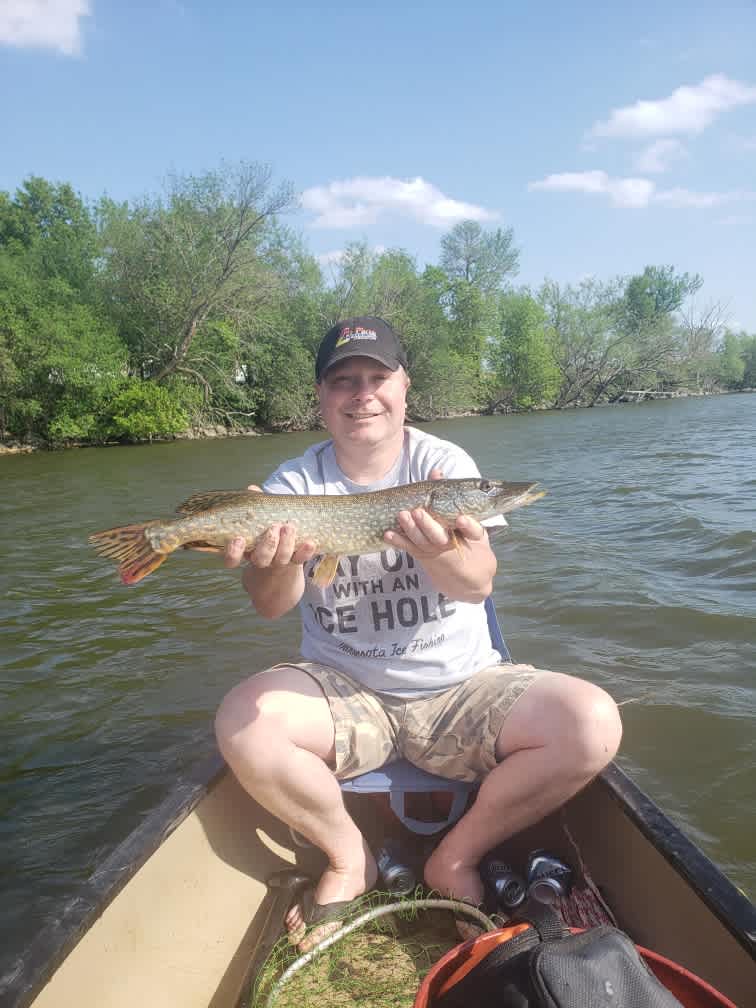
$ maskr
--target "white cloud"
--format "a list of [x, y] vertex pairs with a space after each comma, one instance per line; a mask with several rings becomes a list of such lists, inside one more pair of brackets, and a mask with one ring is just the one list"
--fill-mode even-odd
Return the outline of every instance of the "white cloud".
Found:
[[608, 120], [594, 124], [590, 132], [593, 136], [630, 138], [679, 133], [700, 133], [722, 112], [738, 106], [756, 103], [756, 87], [729, 78], [721, 74], [707, 76], [699, 85], [678, 87], [669, 97], [657, 100], [639, 100], [635, 104], [612, 110]]
[[383, 213], [392, 212], [412, 217], [434, 227], [445, 228], [465, 219], [483, 221], [495, 219], [497, 214], [482, 207], [447, 197], [436, 187], [419, 177], [409, 180], [402, 180], [390, 177], [358, 177], [306, 189], [301, 196], [302, 206], [316, 215], [313, 225], [322, 228], [356, 228], [373, 222]]
[[653, 203], [675, 208], [696, 209], [705, 209], [739, 201], [748, 201], [756, 199], [756, 192], [738, 190], [727, 192], [697, 192], [682, 188], [658, 190], [652, 180], [640, 178], [613, 178], [600, 169], [584, 172], [553, 174], [542, 180], [530, 183], [528, 189], [564, 192], [579, 192], [608, 196], [614, 206], [634, 209], [646, 207]]
[[90, 0], [0, 0], [0, 43], [21, 47], [39, 47], [56, 49], [67, 55], [76, 55], [81, 49], [80, 18], [90, 14]]
[[687, 156], [687, 149], [679, 140], [667, 138], [656, 141], [639, 153], [635, 160], [635, 166], [641, 173], [654, 174], [666, 172], [673, 162]]
[[655, 187], [652, 181], [641, 178], [612, 178], [605, 172], [598, 169], [593, 171], [552, 174], [542, 180], [530, 183], [529, 190], [543, 190], [567, 192], [579, 192], [608, 195], [615, 206], [636, 208], [648, 206]]

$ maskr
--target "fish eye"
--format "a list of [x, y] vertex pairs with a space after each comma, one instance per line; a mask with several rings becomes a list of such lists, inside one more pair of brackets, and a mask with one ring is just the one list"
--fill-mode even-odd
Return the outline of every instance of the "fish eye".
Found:
[[492, 488], [492, 484], [487, 480], [484, 479], [479, 482], [479, 489], [481, 492], [488, 493]]

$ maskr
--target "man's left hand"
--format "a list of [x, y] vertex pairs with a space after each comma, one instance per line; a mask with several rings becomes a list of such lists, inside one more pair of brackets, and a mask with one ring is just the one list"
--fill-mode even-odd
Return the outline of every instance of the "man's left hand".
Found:
[[[387, 531], [384, 535], [385, 541], [397, 549], [410, 553], [416, 560], [428, 560], [454, 549], [455, 545], [450, 532], [426, 511], [420, 507], [409, 511], [401, 511], [397, 517], [402, 531]], [[482, 525], [470, 516], [462, 515], [457, 518], [454, 528], [458, 535], [458, 540], [474, 542], [483, 540], [486, 536], [486, 532]], [[443, 475], [440, 469], [432, 469], [430, 479], [442, 479]]]

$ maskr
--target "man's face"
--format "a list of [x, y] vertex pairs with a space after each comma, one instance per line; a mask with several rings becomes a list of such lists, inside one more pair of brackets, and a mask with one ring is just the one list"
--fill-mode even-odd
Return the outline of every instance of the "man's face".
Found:
[[317, 387], [323, 421], [337, 444], [341, 441], [369, 445], [376, 444], [398, 436], [404, 425], [406, 406], [406, 394], [410, 382], [403, 367], [393, 371], [371, 358], [356, 356], [334, 365], [326, 371]]

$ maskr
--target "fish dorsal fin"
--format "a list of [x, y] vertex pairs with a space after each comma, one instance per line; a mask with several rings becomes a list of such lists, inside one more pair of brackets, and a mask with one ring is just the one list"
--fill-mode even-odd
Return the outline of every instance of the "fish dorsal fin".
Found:
[[176, 507], [176, 514], [189, 515], [208, 510], [214, 507], [249, 503], [259, 496], [259, 492], [247, 490], [216, 490], [196, 493]]

